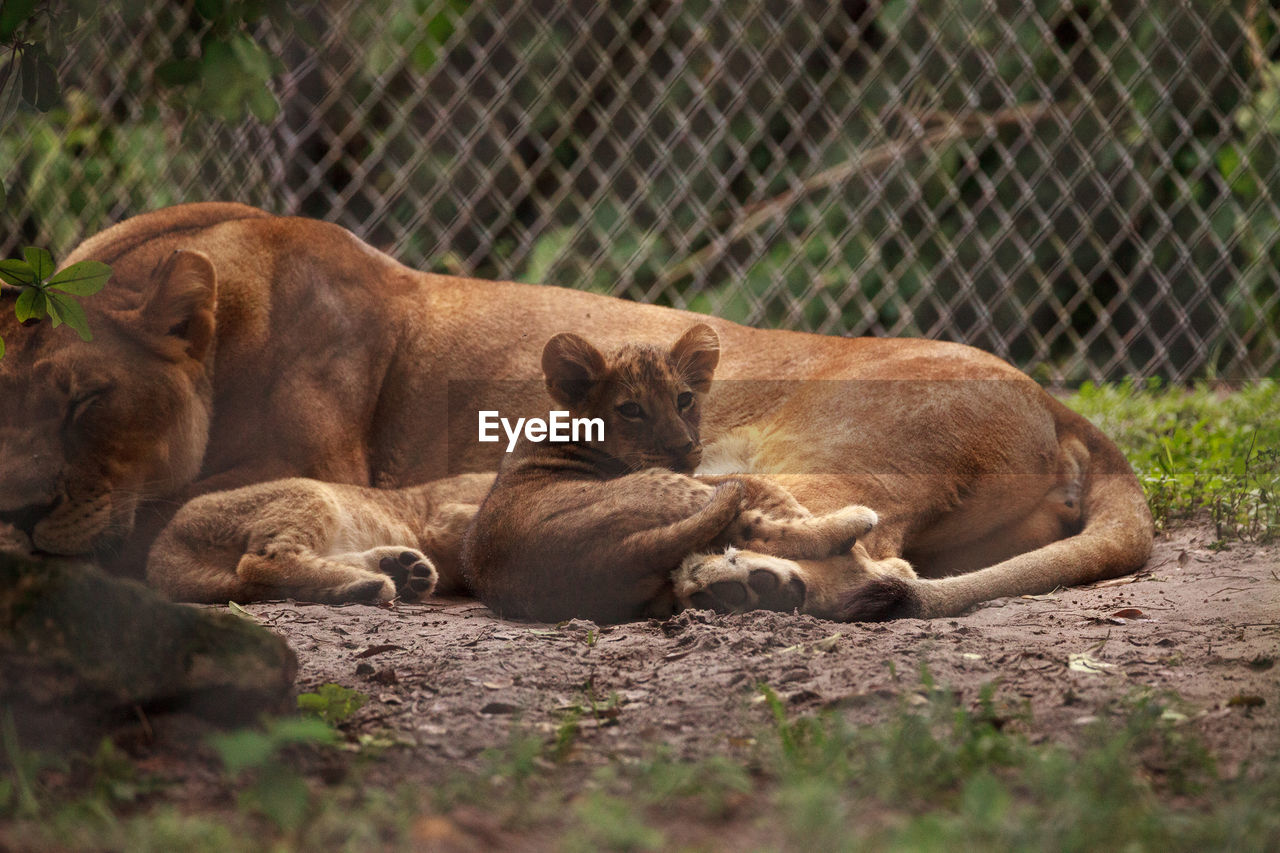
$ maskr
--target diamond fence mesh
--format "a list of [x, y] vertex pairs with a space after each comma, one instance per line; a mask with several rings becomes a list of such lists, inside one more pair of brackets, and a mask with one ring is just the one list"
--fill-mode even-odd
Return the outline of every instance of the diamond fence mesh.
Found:
[[632, 2], [585, 0], [333, 0], [294, 7], [296, 22], [255, 32], [286, 68], [271, 84], [282, 108], [272, 120], [228, 126], [165, 95], [155, 78], [160, 59], [197, 50], [201, 32], [189, 4], [161, 4], [127, 20], [109, 11], [100, 30], [81, 33], [62, 69], [66, 105], [43, 115], [25, 112], [0, 133], [0, 177], [8, 191], [0, 235], [0, 254], [32, 243], [63, 252], [85, 235], [142, 210], [182, 201], [233, 200], [338, 222], [411, 265], [452, 273], [560, 284], [706, 312], [751, 324], [843, 334], [920, 335], [971, 343], [1002, 355], [1048, 382], [1137, 377], [1246, 379], [1280, 374], [1280, 6], [1273, 0], [841, 0], [639, 0]]

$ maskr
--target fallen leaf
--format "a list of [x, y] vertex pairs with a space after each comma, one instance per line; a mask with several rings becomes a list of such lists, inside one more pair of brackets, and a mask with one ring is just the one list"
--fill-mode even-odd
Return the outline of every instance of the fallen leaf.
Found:
[[814, 643], [814, 649], [825, 652], [829, 652], [835, 649], [838, 644], [841, 637], [840, 633], [835, 633], [827, 637]]
[[1226, 704], [1230, 707], [1243, 707], [1250, 708], [1265, 706], [1265, 700], [1262, 696], [1247, 694], [1237, 694], [1229, 699]]
[[1123, 608], [1111, 614], [1111, 618], [1130, 620], [1149, 620], [1150, 618], [1144, 612], [1137, 608]]
[[968, 660], [981, 660], [983, 659], [981, 655], [974, 653], [962, 653], [961, 658]]
[[1107, 674], [1105, 670], [1113, 668], [1113, 664], [1096, 660], [1087, 653], [1071, 653], [1069, 657], [1069, 669], [1089, 674]]
[[1138, 579], [1134, 576], [1127, 576], [1099, 582], [1093, 585], [1093, 588], [1098, 589], [1130, 584], [1135, 582]]
[[1161, 715], [1161, 719], [1170, 722], [1183, 722], [1188, 719], [1186, 715], [1171, 709], [1165, 709]]
[[399, 683], [398, 676], [393, 668], [389, 667], [378, 671], [369, 676], [370, 680], [385, 685], [394, 685]]
[[485, 704], [480, 710], [480, 714], [499, 715], [514, 714], [521, 710], [519, 706], [509, 703], [497, 701]]
[[255, 617], [238, 604], [233, 601], [228, 601], [228, 608], [230, 612], [244, 618], [256, 621]]

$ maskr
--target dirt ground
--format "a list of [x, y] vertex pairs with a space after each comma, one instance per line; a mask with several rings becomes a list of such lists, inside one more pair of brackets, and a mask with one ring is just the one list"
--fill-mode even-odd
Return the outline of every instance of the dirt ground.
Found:
[[835, 708], [855, 722], [878, 720], [920, 690], [923, 663], [937, 685], [955, 689], [963, 703], [975, 703], [983, 684], [998, 684], [997, 695], [1033, 740], [1069, 738], [1108, 704], [1149, 690], [1174, 691], [1185, 701], [1175, 706], [1218, 756], [1220, 772], [1230, 777], [1242, 759], [1280, 749], [1280, 668], [1280, 547], [1234, 544], [1227, 550], [1211, 550], [1212, 530], [1189, 525], [1161, 536], [1146, 568], [1134, 576], [1037, 597], [997, 600], [960, 619], [843, 625], [800, 615], [760, 612], [728, 616], [690, 610], [670, 619], [604, 627], [581, 621], [550, 625], [503, 621], [475, 601], [454, 600], [384, 607], [263, 603], [244, 609], [287, 639], [300, 657], [299, 692], [333, 681], [373, 697], [345, 728], [395, 739], [409, 746], [386, 772], [412, 767], [429, 779], [439, 769], [476, 766], [483, 750], [507, 742], [514, 723], [549, 735], [569, 713], [582, 712], [575, 757], [591, 763], [650, 753], [657, 742], [689, 758], [745, 750], [768, 716], [756, 684], [767, 683], [799, 714]]

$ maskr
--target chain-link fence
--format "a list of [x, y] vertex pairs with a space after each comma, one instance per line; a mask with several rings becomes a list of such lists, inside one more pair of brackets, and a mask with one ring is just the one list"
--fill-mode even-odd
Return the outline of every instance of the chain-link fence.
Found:
[[698, 310], [752, 324], [844, 334], [919, 335], [968, 342], [1005, 356], [1046, 381], [1135, 376], [1249, 378], [1280, 373], [1280, 6], [1273, 0], [803, 0], [512, 0], [502, 3], [449, 0], [332, 0], [299, 7], [293, 26], [258, 32], [286, 69], [271, 84], [283, 108], [273, 120], [229, 127], [156, 94], [157, 59], [194, 51], [200, 34], [189, 5], [163, 4], [127, 22], [109, 12], [102, 31], [82, 33], [63, 69], [67, 105], [42, 116], [26, 112], [0, 135], [0, 177], [8, 189], [0, 254], [29, 243], [63, 251], [87, 233], [142, 210], [180, 201], [227, 199], [337, 221], [411, 265], [453, 273], [554, 283]]

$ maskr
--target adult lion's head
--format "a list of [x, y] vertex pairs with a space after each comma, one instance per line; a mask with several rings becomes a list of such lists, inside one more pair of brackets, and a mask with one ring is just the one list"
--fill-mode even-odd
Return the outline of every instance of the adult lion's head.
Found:
[[207, 443], [211, 413], [209, 361], [213, 344], [217, 287], [212, 263], [200, 252], [169, 250], [159, 257], [95, 252], [92, 240], [67, 261], [97, 257], [112, 264], [115, 274], [102, 292], [83, 301], [94, 340], [84, 342], [68, 328], [52, 328], [48, 321], [20, 328], [14, 316], [12, 293], [0, 297], [0, 331], [9, 349], [0, 363], [0, 520], [25, 531], [38, 551], [70, 555], [109, 550], [132, 531], [139, 502], [173, 495], [197, 476]]

